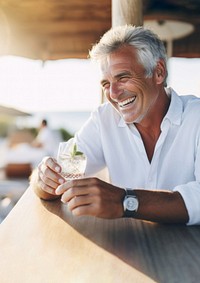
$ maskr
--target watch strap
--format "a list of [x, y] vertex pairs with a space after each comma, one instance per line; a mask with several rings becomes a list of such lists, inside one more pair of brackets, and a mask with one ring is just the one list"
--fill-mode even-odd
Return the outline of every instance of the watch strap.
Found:
[[[125, 194], [126, 192], [124, 200], [128, 197], [130, 196], [131, 198], [131, 196], [134, 197], [138, 202], [138, 199], [133, 189], [131, 189], [125, 188]], [[127, 209], [124, 209], [124, 215], [122, 216], [126, 217], [133, 218], [135, 215], [137, 211], [138, 210], [134, 211], [131, 211]]]

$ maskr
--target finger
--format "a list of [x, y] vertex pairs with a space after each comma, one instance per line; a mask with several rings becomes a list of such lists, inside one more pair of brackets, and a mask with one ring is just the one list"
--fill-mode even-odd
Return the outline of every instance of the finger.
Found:
[[110, 206], [107, 212], [106, 213], [105, 208], [100, 205], [100, 203], [91, 202], [91, 203], [83, 205], [77, 206], [71, 210], [72, 214], [76, 216], [92, 216], [109, 219], [109, 218], [112, 219], [114, 218], [121, 217], [121, 213], [120, 216], [119, 216], [115, 213], [110, 213]]
[[[64, 185], [60, 185], [65, 188], [65, 190], [62, 196], [61, 201], [65, 203], [70, 201], [72, 199], [79, 196], [84, 196], [89, 195], [89, 189], [87, 187], [83, 189], [83, 187], [76, 187], [70, 188], [66, 188], [65, 183]], [[57, 195], [57, 191], [56, 189], [56, 193]], [[63, 189], [62, 190], [63, 192]]]
[[68, 181], [63, 184], [59, 184], [59, 186], [57, 186], [55, 193], [58, 195], [60, 195], [64, 193], [65, 193], [65, 191], [69, 188], [68, 185], [69, 181]]
[[72, 198], [80, 196], [84, 196], [89, 194], [89, 188], [87, 187], [74, 187], [68, 188], [68, 184], [67, 183], [69, 182], [67, 182], [64, 184], [59, 186], [56, 190], [56, 194], [58, 194], [57, 192], [59, 188], [60, 191], [60, 187], [62, 192], [62, 193], [59, 194], [63, 194], [61, 199], [64, 203], [69, 202]]
[[56, 172], [59, 173], [61, 172], [61, 167], [57, 162], [55, 158], [49, 157], [48, 156], [43, 159], [42, 164], [43, 164], [47, 167]]
[[[71, 211], [78, 207], [83, 206], [90, 205], [92, 202], [92, 197], [88, 195], [87, 196], [83, 195], [85, 196], [77, 196], [71, 199], [68, 203], [68, 207]], [[62, 202], [62, 199], [61, 200]]]
[[97, 214], [97, 212], [94, 205], [92, 204], [88, 204], [86, 205], [78, 206], [72, 210], [72, 214], [75, 216], [96, 216]]
[[50, 194], [55, 195], [57, 195], [55, 193], [55, 189], [54, 188], [49, 186], [46, 184], [41, 180], [40, 179], [39, 184], [40, 188], [44, 191]]
[[63, 184], [59, 184], [56, 189], [55, 192], [56, 195], [62, 195], [63, 194], [69, 189], [67, 185], [69, 181], [64, 182]]
[[41, 172], [45, 173], [44, 172], [47, 167], [48, 168], [55, 172], [59, 172], [58, 173], [61, 171], [59, 167], [55, 161], [56, 160], [50, 157], [46, 157], [39, 163], [38, 167], [38, 171]]
[[59, 186], [56, 191], [57, 194], [59, 195], [64, 193], [67, 189], [72, 188], [76, 188], [76, 191], [79, 187], [82, 190], [88, 188], [93, 188], [97, 186], [99, 182], [104, 182], [96, 178], [82, 178], [80, 179], [76, 179], [68, 181], [65, 184], [65, 186]]
[[48, 177], [45, 175], [41, 173], [40, 173], [39, 177], [41, 181], [41, 182], [50, 187], [54, 189], [54, 190], [61, 184], [56, 180], [58, 179], [53, 180], [53, 179]]
[[56, 183], [57, 184], [56, 187], [59, 185], [64, 183], [65, 181], [65, 179], [61, 176], [62, 175], [58, 173], [53, 170], [52, 169], [51, 167], [47, 167], [45, 163], [42, 163], [39, 167], [39, 175], [41, 179], [43, 182], [48, 184], [49, 186], [50, 184], [50, 182]]
[[64, 178], [61, 177], [60, 174], [59, 174], [54, 171], [49, 167], [46, 166], [46, 163], [48, 166], [49, 162], [48, 164], [49, 160], [51, 162], [49, 158], [41, 162], [38, 167], [39, 173], [39, 181], [41, 189], [46, 192], [50, 194], [56, 195], [55, 190], [58, 186], [59, 185], [65, 182]]
[[73, 187], [77, 186], [81, 186], [82, 181], [81, 183], [80, 181], [78, 182], [73, 181], [75, 180], [72, 180], [68, 181], [63, 185], [58, 186], [56, 190], [56, 194], [60, 195], [62, 194], [67, 190]]

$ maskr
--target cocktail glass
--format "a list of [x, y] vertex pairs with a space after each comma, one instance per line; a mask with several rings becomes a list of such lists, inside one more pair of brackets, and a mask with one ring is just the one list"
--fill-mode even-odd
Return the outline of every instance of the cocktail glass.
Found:
[[74, 138], [72, 138], [66, 142], [61, 142], [59, 145], [57, 160], [60, 165], [62, 169], [61, 175], [67, 180], [75, 179], [84, 177], [84, 176], [87, 160], [86, 156], [81, 152], [77, 151], [77, 147]]

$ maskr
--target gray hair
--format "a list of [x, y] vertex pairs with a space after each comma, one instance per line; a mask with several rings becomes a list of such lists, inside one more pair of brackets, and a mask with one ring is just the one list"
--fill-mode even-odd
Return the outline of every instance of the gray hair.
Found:
[[100, 62], [103, 59], [109, 54], [126, 45], [132, 46], [136, 49], [138, 60], [144, 67], [146, 71], [146, 77], [153, 77], [153, 72], [158, 62], [161, 58], [163, 60], [166, 68], [166, 75], [164, 83], [166, 87], [167, 69], [167, 57], [165, 47], [162, 41], [158, 37], [158, 36], [148, 29], [141, 27], [137, 27], [130, 25], [123, 25], [125, 26], [120, 26], [113, 28], [106, 32], [100, 40], [99, 43], [95, 44], [89, 52], [89, 57]]

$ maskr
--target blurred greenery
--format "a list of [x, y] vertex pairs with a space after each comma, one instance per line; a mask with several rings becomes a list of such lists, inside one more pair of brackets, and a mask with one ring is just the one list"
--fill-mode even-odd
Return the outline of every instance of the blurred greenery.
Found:
[[0, 137], [4, 137], [3, 138], [7, 136], [8, 136], [9, 132], [13, 127], [13, 119], [11, 118], [0, 117]]
[[[16, 129], [16, 127], [11, 127], [10, 121], [6, 121], [0, 120], [0, 137], [4, 138], [9, 136], [12, 131], [25, 131], [30, 132], [35, 138], [37, 134], [38, 133], [38, 129], [33, 127], [30, 128]], [[74, 136], [70, 133], [70, 132], [63, 128], [59, 128], [61, 129], [57, 129], [60, 131], [62, 139], [65, 141], [66, 141]]]
[[0, 122], [0, 137], [6, 137], [8, 134], [8, 125], [6, 123], [2, 122]]
[[36, 137], [38, 133], [38, 129], [33, 127], [29, 128], [25, 128], [24, 130], [30, 131], [33, 136]]
[[66, 141], [73, 137], [73, 135], [69, 133], [66, 129], [62, 128], [60, 128], [60, 132], [63, 140]]

